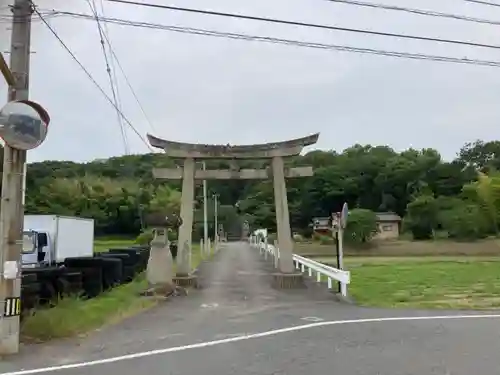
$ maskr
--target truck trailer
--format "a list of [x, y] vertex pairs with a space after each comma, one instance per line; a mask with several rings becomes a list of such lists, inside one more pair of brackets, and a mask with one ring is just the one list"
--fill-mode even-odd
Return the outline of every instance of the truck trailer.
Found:
[[26, 215], [24, 218], [22, 268], [60, 265], [64, 263], [67, 258], [93, 257], [94, 231], [94, 220], [85, 218], [61, 216], [57, 215]]

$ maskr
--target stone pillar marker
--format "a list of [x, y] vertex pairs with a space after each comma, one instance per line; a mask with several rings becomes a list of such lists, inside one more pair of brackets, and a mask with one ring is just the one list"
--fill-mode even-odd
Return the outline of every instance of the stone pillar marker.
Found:
[[[320, 134], [317, 133], [306, 137], [280, 142], [250, 145], [212, 145], [183, 143], [161, 139], [148, 134], [148, 140], [151, 146], [163, 149], [169, 157], [184, 160], [183, 169], [175, 168], [153, 169], [154, 178], [172, 180], [182, 180], [181, 218], [182, 224], [179, 230], [177, 265], [177, 274], [174, 280], [178, 285], [191, 285], [193, 278], [189, 263], [190, 256], [192, 249], [192, 234], [194, 207], [194, 181], [214, 179], [221, 180], [237, 179], [248, 180], [273, 178], [275, 200], [277, 229], [280, 258], [277, 268], [279, 272], [274, 275], [275, 285], [281, 288], [294, 288], [302, 285], [302, 273], [295, 273], [293, 262], [293, 244], [291, 232], [287, 197], [286, 178], [308, 177], [313, 175], [313, 167], [300, 167], [284, 168], [284, 158], [299, 155], [303, 148], [316, 143]], [[222, 159], [229, 160], [231, 165], [230, 169], [207, 170], [195, 170], [195, 161], [207, 159], [216, 160]], [[239, 169], [236, 164], [237, 160], [264, 159], [271, 161], [271, 169]], [[220, 237], [217, 242], [224, 240], [221, 232]]]

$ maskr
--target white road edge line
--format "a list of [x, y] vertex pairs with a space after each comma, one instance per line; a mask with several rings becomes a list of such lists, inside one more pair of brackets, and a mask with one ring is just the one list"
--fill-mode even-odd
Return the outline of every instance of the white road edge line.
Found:
[[444, 320], [469, 319], [500, 319], [500, 314], [482, 314], [478, 315], [460, 315], [426, 316], [397, 317], [373, 318], [332, 321], [325, 321], [284, 328], [263, 332], [216, 340], [181, 346], [159, 349], [92, 361], [70, 364], [41, 368], [2, 373], [0, 375], [25, 375], [38, 374], [101, 365], [122, 361], [146, 357], [207, 347], [276, 335], [283, 333], [298, 331], [313, 328], [326, 326], [350, 324], [407, 321]]

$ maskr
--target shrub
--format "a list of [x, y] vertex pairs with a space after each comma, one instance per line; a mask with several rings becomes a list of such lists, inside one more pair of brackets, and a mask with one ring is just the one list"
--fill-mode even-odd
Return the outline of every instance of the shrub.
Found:
[[313, 234], [314, 234], [312, 226], [309, 226], [305, 228], [299, 230], [300, 235], [303, 235], [301, 236], [308, 239], [312, 238]]
[[[142, 245], [148, 245], [152, 242], [153, 236], [152, 229], [147, 229], [138, 235], [135, 241], [135, 243]], [[168, 237], [169, 241], [176, 241], [177, 239], [177, 232], [169, 229], [168, 233]]]
[[442, 216], [443, 224], [443, 228], [448, 231], [450, 237], [459, 240], [473, 240], [487, 237], [488, 227], [488, 220], [485, 216], [484, 213], [479, 205], [463, 203], [452, 209], [445, 212]]
[[354, 244], [361, 244], [369, 242], [377, 232], [377, 216], [373, 211], [365, 209], [353, 209], [349, 214], [347, 225], [345, 232], [345, 240]]
[[405, 227], [411, 231], [414, 239], [417, 240], [425, 240], [433, 238], [433, 230], [437, 227], [438, 219], [438, 209], [436, 200], [433, 196], [427, 195], [421, 195], [407, 205], [407, 211], [408, 213], [404, 223]]
[[153, 238], [152, 230], [145, 230], [145, 231], [138, 235], [135, 241], [135, 243], [136, 243], [140, 245], [149, 245]]

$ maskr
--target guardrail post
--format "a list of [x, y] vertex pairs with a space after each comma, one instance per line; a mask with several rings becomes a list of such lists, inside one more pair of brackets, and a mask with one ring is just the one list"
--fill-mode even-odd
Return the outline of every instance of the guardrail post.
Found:
[[[339, 269], [342, 270], [344, 269], [343, 260], [343, 236], [344, 232], [342, 228], [339, 229], [338, 238], [338, 244], [339, 264]], [[343, 297], [347, 297], [347, 284], [340, 282], [340, 290], [341, 294]]]
[[268, 246], [268, 239], [269, 238], [265, 237], [264, 244], [264, 258], [267, 262], [269, 249]]

